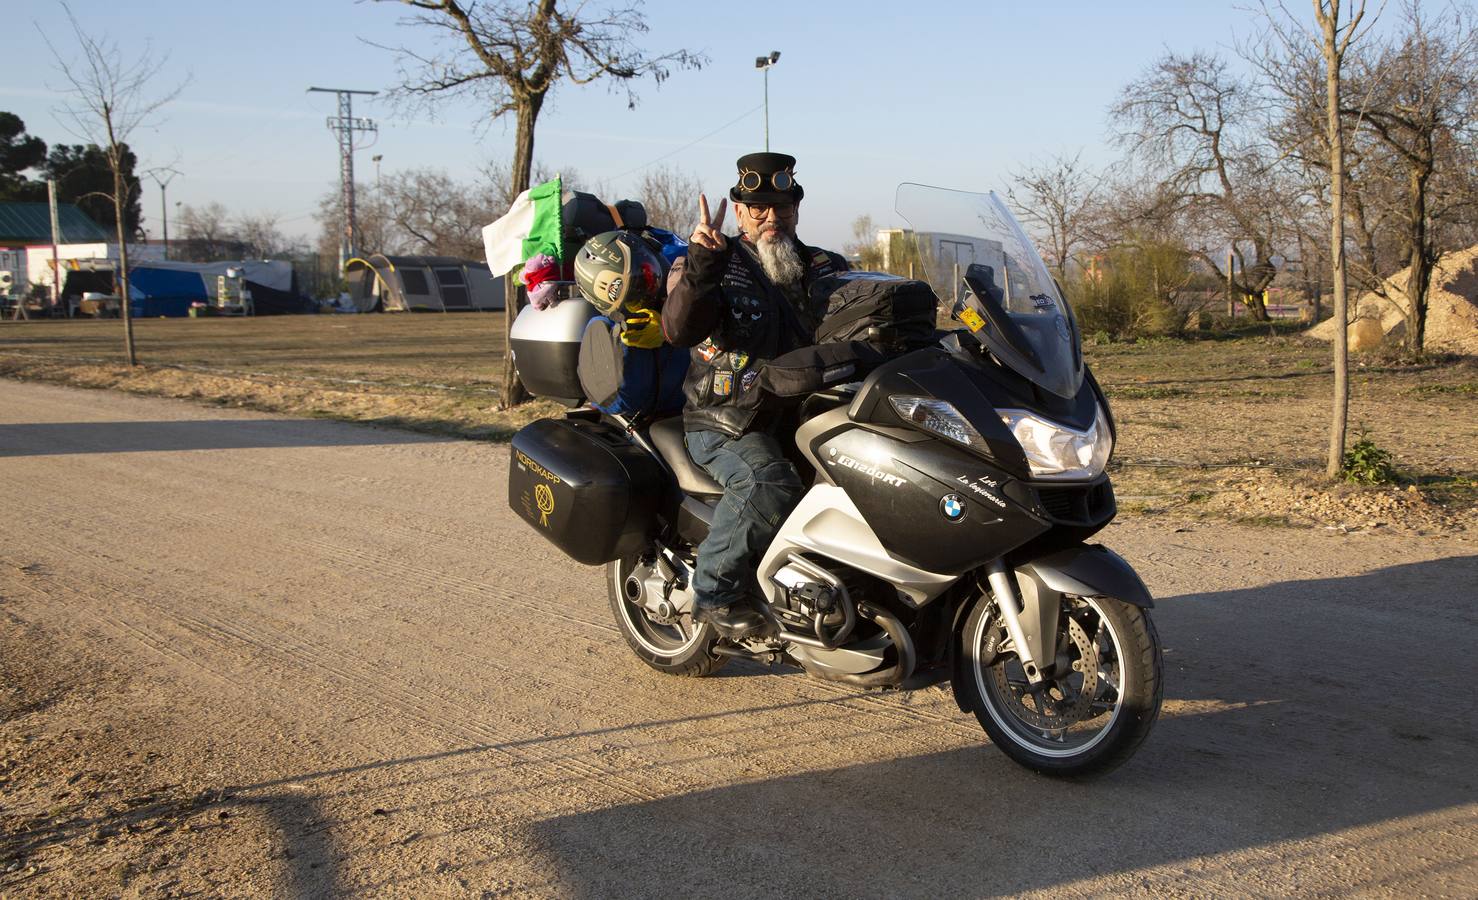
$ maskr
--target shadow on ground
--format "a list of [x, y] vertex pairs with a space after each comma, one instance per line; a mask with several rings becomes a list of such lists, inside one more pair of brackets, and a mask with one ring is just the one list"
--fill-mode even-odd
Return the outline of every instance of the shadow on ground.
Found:
[[396, 445], [456, 440], [452, 437], [409, 433], [393, 430], [286, 419], [219, 419], [207, 420], [139, 422], [134, 421], [0, 424], [0, 458], [51, 455], [209, 450]]
[[[539, 841], [574, 894], [591, 897], [652, 891], [664, 883], [701, 894], [790, 895], [799, 884], [812, 896], [978, 895], [1048, 888], [1103, 875], [1371, 826], [1340, 841], [1356, 852], [1412, 827], [1405, 818], [1434, 812], [1450, 831], [1478, 835], [1477, 794], [1471, 749], [1478, 737], [1470, 664], [1441, 648], [1471, 647], [1478, 636], [1471, 591], [1478, 578], [1478, 556], [1388, 568], [1360, 577], [1300, 582], [1164, 600], [1157, 614], [1167, 649], [1167, 699], [1187, 711], [1165, 716], [1135, 760], [1107, 778], [1081, 785], [1031, 776], [988, 746], [797, 775], [550, 819], [535, 826]], [[1328, 861], [1328, 847], [1280, 848], [1281, 865]], [[1410, 861], [1422, 875], [1433, 875], [1436, 863]], [[1421, 835], [1409, 836], [1408, 850], [1421, 849]]]
[[[780, 732], [766, 722], [775, 707], [736, 709], [370, 762], [226, 788], [220, 796], [196, 798], [186, 812], [262, 804], [281, 838], [287, 885], [294, 894], [397, 889], [413, 894], [461, 873], [472, 884], [499, 865], [536, 878], [549, 892], [569, 896], [976, 896], [1059, 888], [1089, 879], [1134, 873], [1116, 889], [1228, 895], [1263, 868], [1286, 879], [1308, 878], [1305, 888], [1337, 892], [1360, 887], [1411, 894], [1447, 873], [1467, 895], [1478, 872], [1472, 851], [1478, 831], [1478, 779], [1471, 762], [1478, 731], [1469, 649], [1478, 637], [1471, 585], [1478, 583], [1478, 555], [1384, 568], [1356, 577], [1297, 581], [1162, 599], [1155, 615], [1166, 648], [1167, 712], [1133, 761], [1110, 776], [1083, 784], [1034, 777], [987, 744], [836, 768], [813, 768], [804, 759], [817, 734]], [[630, 752], [671, 737], [674, 725], [721, 734], [736, 719], [793, 751], [784, 775], [624, 805], [583, 809], [582, 781], [601, 778], [594, 754], [617, 745]], [[326, 810], [346, 829], [375, 802], [417, 839], [401, 852], [425, 866], [366, 886], [359, 884], [387, 847], [331, 840]], [[586, 774], [546, 786], [563, 815], [509, 820], [506, 798], [488, 787], [529, 791], [540, 778], [510, 770], [584, 758]], [[74, 839], [99, 823], [62, 821], [24, 839], [29, 850]], [[415, 804], [427, 783], [458, 782], [455, 799], [437, 791], [434, 814]], [[846, 716], [836, 699], [806, 699], [785, 704]], [[434, 867], [439, 837], [458, 834], [457, 855]], [[1241, 855], [1218, 868], [1195, 870], [1191, 861]], [[548, 749], [531, 758], [503, 752], [536, 743]], [[1138, 873], [1159, 866], [1156, 883]], [[651, 785], [672, 783], [657, 769]]]
[[[1081, 784], [1035, 777], [987, 744], [838, 768], [809, 770], [804, 758], [815, 735], [778, 733], [766, 725], [768, 707], [625, 725], [320, 771], [231, 790], [277, 792], [284, 780], [314, 784], [328, 802], [384, 802], [403, 823], [452, 818], [458, 834], [519, 835], [515, 849], [492, 856], [461, 853], [436, 872], [462, 873], [474, 883], [485, 866], [514, 866], [560, 894], [587, 897], [672, 895], [787, 896], [970, 896], [1059, 888], [1086, 880], [1136, 872], [1118, 887], [1228, 893], [1271, 863], [1284, 886], [1301, 872], [1321, 887], [1410, 890], [1445, 876], [1467, 886], [1478, 874], [1471, 848], [1478, 833], [1478, 784], [1470, 753], [1478, 738], [1470, 665], [1461, 651], [1478, 637], [1470, 586], [1478, 581], [1478, 555], [1387, 568], [1357, 577], [1286, 582], [1253, 588], [1162, 599], [1155, 615], [1166, 647], [1167, 711], [1135, 759], [1107, 777]], [[641, 802], [510, 823], [501, 807], [527, 778], [505, 752], [533, 743], [568, 749], [540, 755], [539, 765], [585, 757], [596, 746], [619, 744], [632, 752], [671, 735], [675, 724], [722, 734], [738, 719], [794, 750], [787, 775]], [[427, 783], [460, 782], [457, 798], [407, 804]], [[564, 809], [580, 803], [579, 779], [558, 784]], [[807, 701], [819, 716], [849, 714], [835, 699]], [[375, 884], [404, 886], [437, 876], [427, 870]], [[369, 783], [342, 780], [371, 770], [396, 773]], [[1151, 880], [1137, 870], [1166, 866]], [[654, 769], [652, 785], [671, 782]]]

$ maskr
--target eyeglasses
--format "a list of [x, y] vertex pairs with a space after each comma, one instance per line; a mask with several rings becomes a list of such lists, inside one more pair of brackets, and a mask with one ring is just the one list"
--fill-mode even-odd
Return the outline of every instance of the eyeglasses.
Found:
[[[748, 169], [741, 171], [738, 185], [743, 190], [752, 192], [760, 189], [765, 183], [765, 176], [759, 172]], [[781, 170], [771, 174], [768, 179], [775, 191], [789, 191], [795, 184], [793, 176], [788, 170]]]
[[797, 206], [793, 204], [774, 205], [770, 204], [749, 204], [744, 204], [751, 217], [758, 219], [778, 218], [783, 219], [794, 219], [797, 214]]

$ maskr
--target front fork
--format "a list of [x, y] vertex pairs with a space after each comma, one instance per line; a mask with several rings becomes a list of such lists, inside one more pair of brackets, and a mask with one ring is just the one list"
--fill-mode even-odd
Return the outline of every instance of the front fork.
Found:
[[1062, 595], [1024, 572], [1020, 578], [998, 558], [986, 566], [987, 581], [1014, 649], [1029, 682], [1035, 686], [1044, 678], [1043, 667], [1050, 669], [1056, 657], [1056, 636]]

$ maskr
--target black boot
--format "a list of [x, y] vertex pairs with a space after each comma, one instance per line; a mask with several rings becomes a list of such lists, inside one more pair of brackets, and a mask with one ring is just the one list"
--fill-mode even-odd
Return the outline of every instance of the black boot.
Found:
[[721, 606], [696, 605], [693, 614], [693, 621], [700, 624], [705, 623], [713, 625], [720, 635], [731, 640], [740, 640], [761, 629], [764, 624], [764, 619], [759, 613], [743, 602], [735, 602]]

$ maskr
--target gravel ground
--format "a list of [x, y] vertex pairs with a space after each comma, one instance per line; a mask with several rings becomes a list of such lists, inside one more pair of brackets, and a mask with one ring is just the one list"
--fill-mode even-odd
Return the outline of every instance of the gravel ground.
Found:
[[1137, 757], [1108, 778], [1084, 785], [1044, 781], [1009, 763], [942, 691], [868, 694], [746, 664], [701, 681], [666, 678], [641, 666], [612, 629], [598, 570], [573, 565], [523, 527], [505, 505], [506, 446], [44, 385], [7, 384], [0, 414], [4, 539], [0, 552], [0, 895], [9, 896], [820, 896], [1285, 896], [1291, 894], [1471, 896], [1478, 892], [1478, 782], [1471, 768], [1478, 722], [1465, 649], [1478, 640], [1478, 547], [1470, 534], [1251, 528], [1178, 512], [1125, 516], [1102, 535], [1137, 566], [1156, 595], [1168, 676], [1164, 715]]

